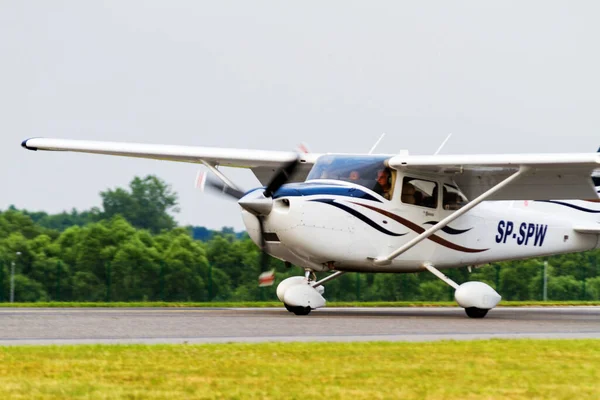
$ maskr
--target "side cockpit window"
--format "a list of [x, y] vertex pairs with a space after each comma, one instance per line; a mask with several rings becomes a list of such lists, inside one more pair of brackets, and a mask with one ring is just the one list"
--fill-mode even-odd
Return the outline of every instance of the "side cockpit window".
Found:
[[443, 187], [443, 208], [446, 210], [457, 210], [467, 203], [467, 199], [460, 191], [456, 186], [444, 184]]
[[402, 203], [414, 205], [431, 208], [437, 208], [438, 190], [438, 185], [435, 181], [430, 181], [417, 178], [408, 177], [404, 177], [402, 186], [401, 199]]

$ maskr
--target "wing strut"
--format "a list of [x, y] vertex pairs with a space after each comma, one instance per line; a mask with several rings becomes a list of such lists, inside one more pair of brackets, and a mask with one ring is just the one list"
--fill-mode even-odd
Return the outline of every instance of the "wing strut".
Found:
[[495, 193], [499, 190], [508, 185], [525, 173], [530, 168], [526, 166], [521, 166], [519, 170], [468, 203], [466, 205], [442, 220], [390, 254], [385, 257], [379, 257], [371, 261], [376, 265], [386, 265], [390, 264], [392, 260], [416, 245], [464, 214]]

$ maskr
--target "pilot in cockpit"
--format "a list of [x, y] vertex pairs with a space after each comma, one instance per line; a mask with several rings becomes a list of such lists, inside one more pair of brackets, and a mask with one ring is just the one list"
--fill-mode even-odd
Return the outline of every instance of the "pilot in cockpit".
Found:
[[349, 175], [349, 181], [354, 182], [358, 181], [360, 179], [360, 175], [359, 171], [355, 170], [353, 170]]

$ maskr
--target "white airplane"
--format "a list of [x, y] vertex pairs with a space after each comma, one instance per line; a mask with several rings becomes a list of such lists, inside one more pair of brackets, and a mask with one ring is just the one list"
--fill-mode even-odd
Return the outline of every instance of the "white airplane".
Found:
[[[204, 164], [219, 179], [203, 177], [200, 182], [238, 199], [244, 223], [251, 238], [265, 253], [303, 268], [306, 274], [281, 281], [276, 294], [289, 311], [301, 316], [325, 305], [323, 284], [348, 272], [398, 273], [430, 272], [455, 289], [455, 299], [470, 318], [483, 318], [502, 298], [493, 288], [482, 282], [455, 283], [439, 270], [469, 266], [478, 266], [492, 262], [590, 250], [599, 247], [600, 229], [600, 202], [595, 185], [600, 186], [600, 177], [593, 176], [600, 163], [600, 154], [423, 155], [320, 154], [164, 145], [33, 138], [23, 141], [22, 147], [31, 150], [71, 151]], [[250, 168], [264, 186], [244, 193], [219, 170], [218, 166]], [[315, 272], [331, 272], [318, 281]]]

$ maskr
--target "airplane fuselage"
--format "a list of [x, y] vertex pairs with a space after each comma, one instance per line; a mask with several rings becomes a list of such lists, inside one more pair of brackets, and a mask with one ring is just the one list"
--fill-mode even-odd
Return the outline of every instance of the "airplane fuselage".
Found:
[[[443, 208], [443, 198], [437, 199], [437, 204], [426, 207], [403, 203], [400, 193], [395, 193], [390, 201], [365, 187], [342, 181], [326, 180], [315, 180], [302, 183], [285, 185], [274, 195], [273, 210], [265, 219], [267, 250], [273, 256], [314, 271], [414, 272], [423, 270], [424, 263], [429, 263], [441, 269], [484, 264], [491, 262], [589, 250], [598, 247], [598, 235], [578, 233], [573, 228], [578, 222], [585, 224], [596, 223], [591, 218], [600, 211], [600, 203], [581, 201], [495, 201], [483, 202], [425, 240], [385, 265], [377, 265], [371, 260], [387, 255], [453, 212]], [[259, 241], [258, 224], [255, 216], [243, 210], [243, 218], [250, 235], [255, 242]]]

